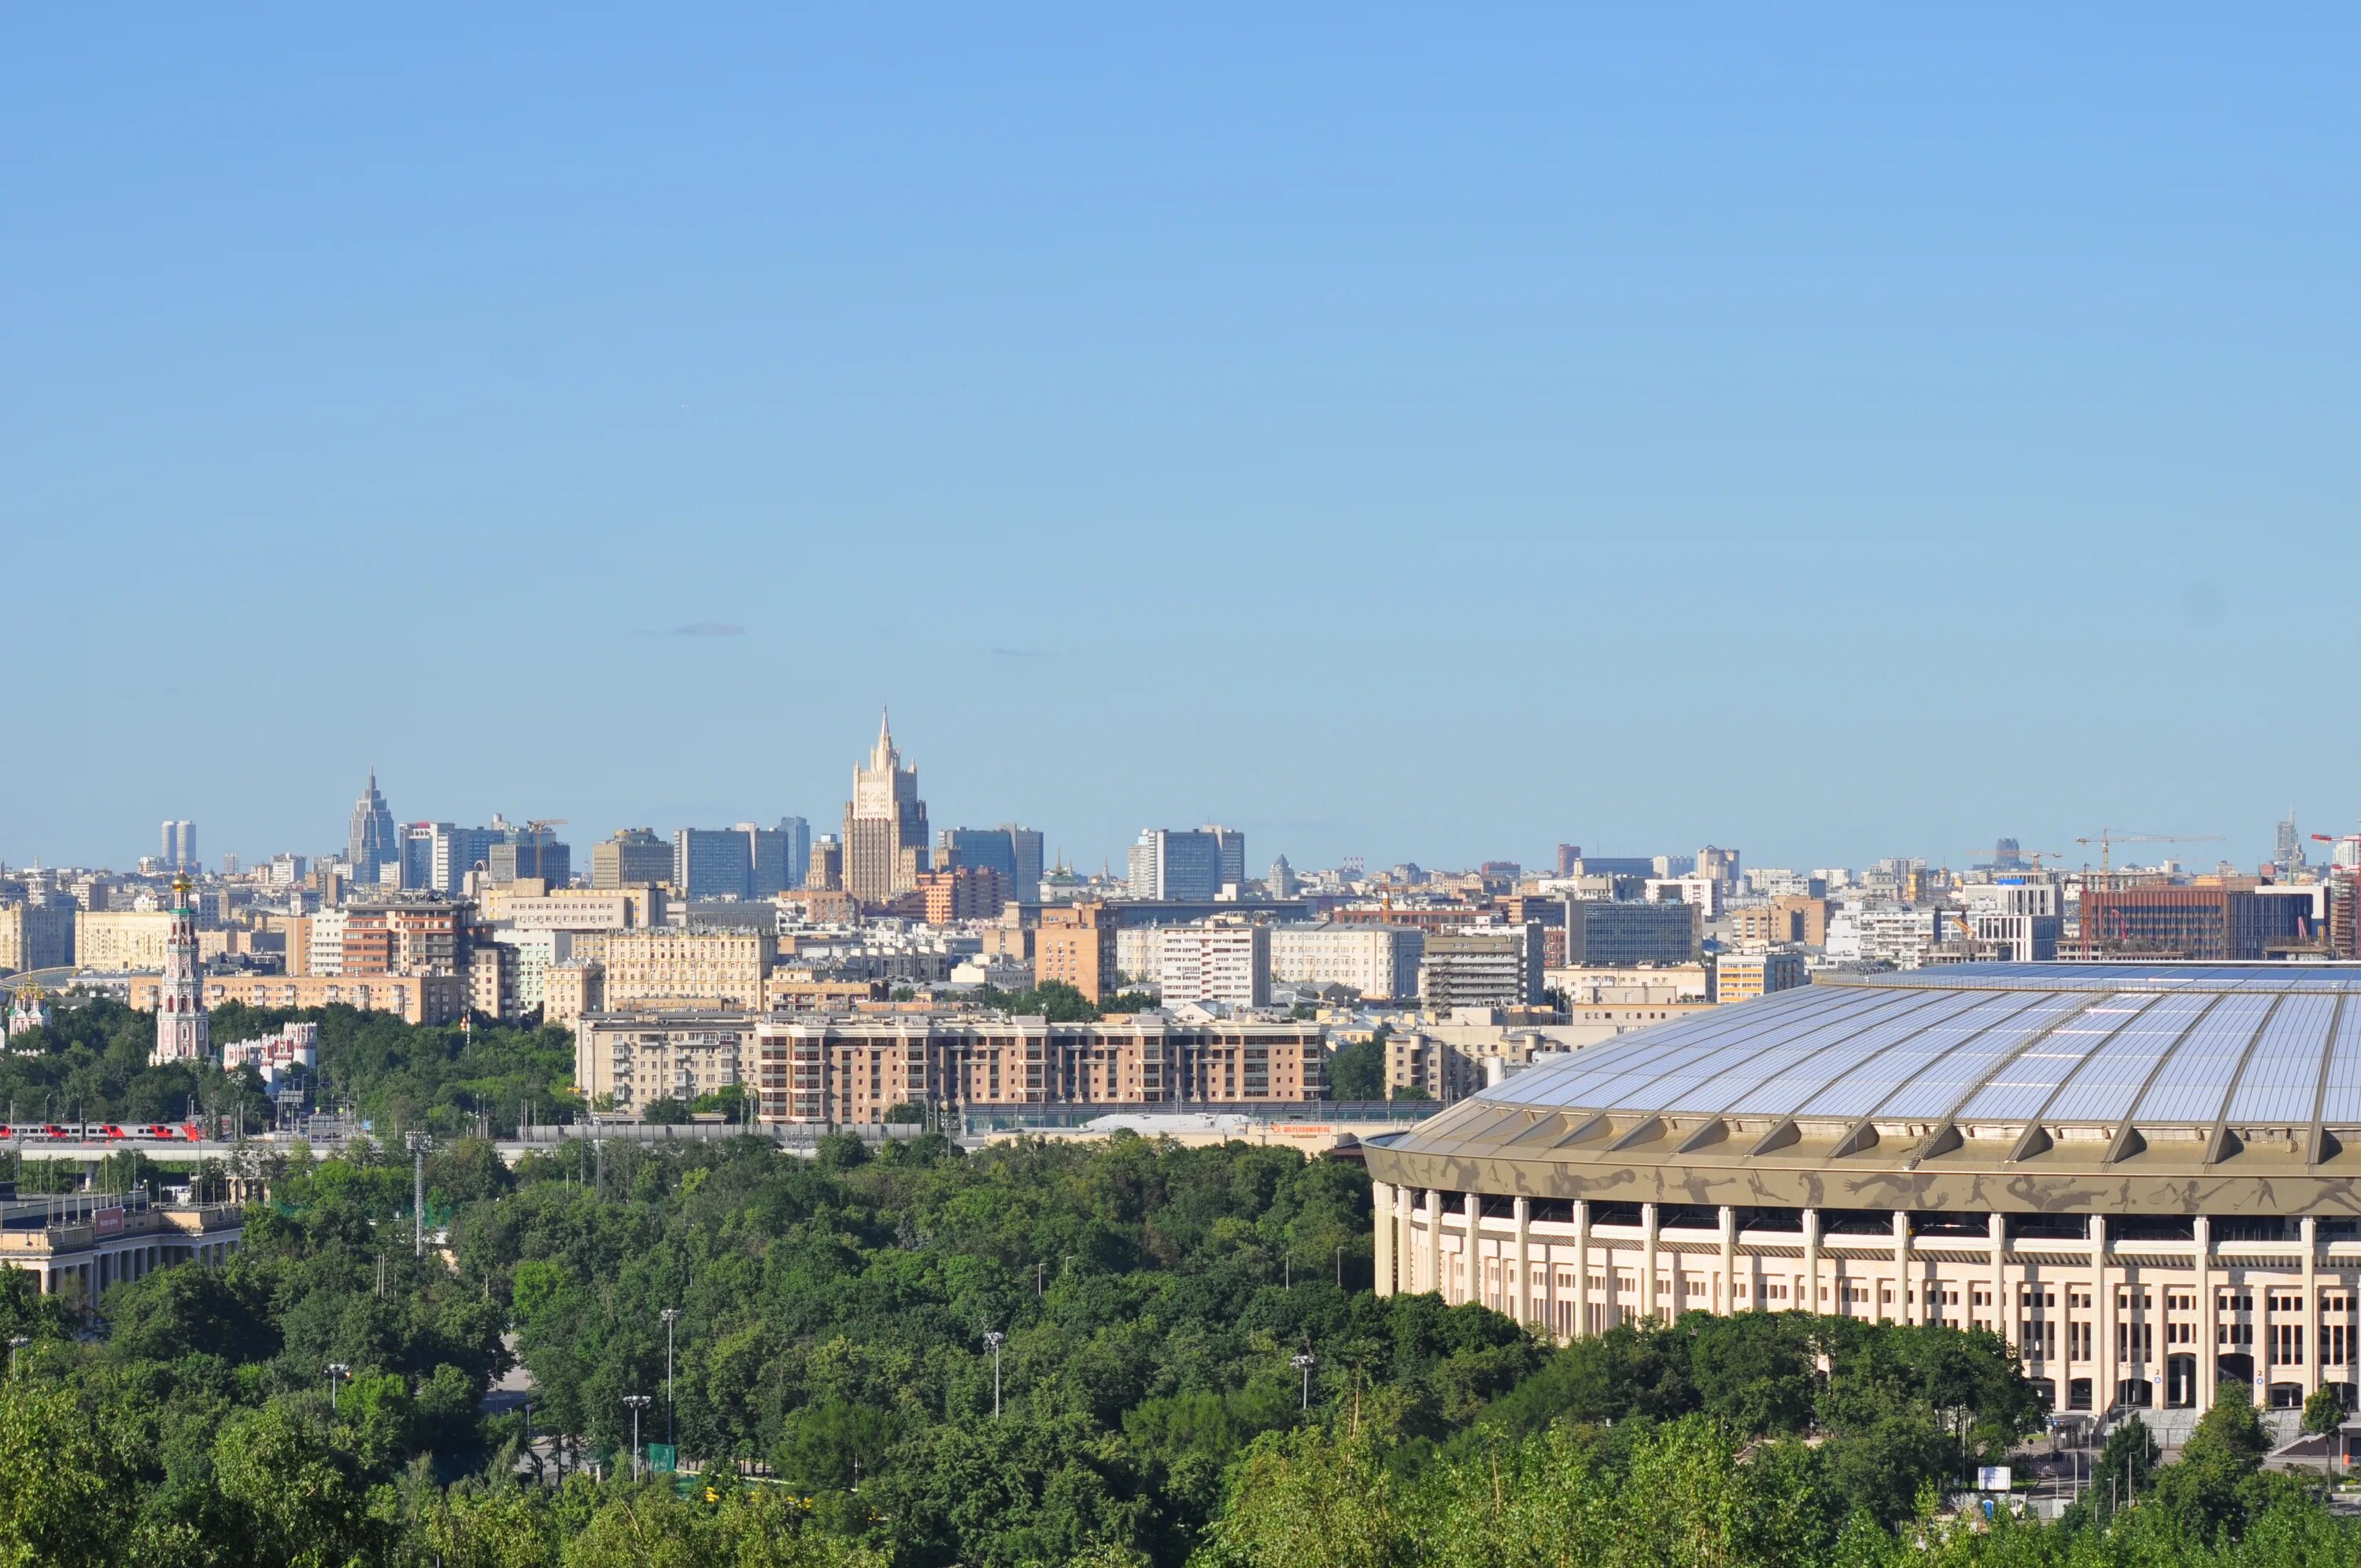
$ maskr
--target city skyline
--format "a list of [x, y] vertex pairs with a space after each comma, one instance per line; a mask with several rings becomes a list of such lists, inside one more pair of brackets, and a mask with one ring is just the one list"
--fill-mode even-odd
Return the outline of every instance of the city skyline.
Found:
[[[1465, 871], [1492, 860], [1515, 860], [1529, 874], [1547, 870], [1559, 845], [1576, 846], [1590, 857], [1687, 856], [1717, 841], [1744, 856], [1744, 864], [1804, 870], [1818, 866], [1861, 868], [1885, 858], [1919, 858], [1935, 866], [1966, 869], [1988, 861], [2005, 839], [2055, 870], [2100, 865], [2100, 846], [2077, 842], [2109, 828], [2125, 843], [2115, 854], [2115, 864], [2174, 862], [2201, 871], [2223, 861], [2245, 870], [2267, 862], [2282, 848], [2282, 823], [2294, 822], [2298, 850], [2313, 862], [2327, 862], [2331, 846], [2314, 839], [2337, 823], [2284, 806], [2267, 822], [2239, 821], [2227, 833], [2174, 819], [2190, 839], [2180, 843], [2139, 843], [2130, 839], [2156, 825], [2093, 824], [2086, 832], [2026, 833], [2018, 823], [1955, 846], [1928, 848], [1911, 842], [1858, 843], [1846, 852], [1828, 855], [1781, 855], [1773, 843], [1758, 849], [1732, 832], [1708, 829], [1648, 840], [1564, 835], [1542, 844], [1489, 845], [1459, 858], [1348, 849], [1323, 858], [1257, 835], [1253, 816], [1237, 814], [1237, 830], [1249, 838], [1244, 869], [1249, 880], [1262, 878], [1271, 861], [1284, 855], [1299, 872], [1361, 859], [1372, 872], [1406, 861], [1430, 870]], [[1042, 846], [1044, 867], [1063, 863], [1084, 875], [1103, 872], [1121, 882], [1134, 866], [1141, 832], [1194, 831], [1186, 812], [1165, 822], [1146, 821], [1096, 858], [1082, 855], [1049, 830]], [[641, 812], [604, 825], [568, 816], [564, 839], [576, 848], [575, 870], [588, 877], [590, 846], [627, 828], [653, 828], [667, 843], [677, 829], [743, 821], [745, 813], [714, 806], [698, 820], [669, 822]], [[376, 767], [370, 766], [360, 796], [361, 807], [390, 815], [397, 826], [488, 822], [505, 817], [513, 825], [525, 819], [504, 807], [416, 816], [391, 808]], [[317, 843], [283, 837], [269, 847], [226, 849], [249, 866], [287, 852], [311, 857], [346, 850], [367, 811], [346, 806], [347, 828]], [[40, 853], [9, 853], [0, 845], [0, 866], [79, 866], [129, 870], [152, 850], [82, 858]], [[863, 763], [873, 769], [884, 756], [898, 768], [906, 759], [884, 724]], [[192, 816], [165, 820], [165, 828], [203, 828], [207, 845], [220, 842], [207, 817]], [[772, 813], [778, 817], [813, 817], [791, 804]], [[960, 817], [949, 813], [931, 812], [946, 829]], [[204, 869], [214, 870], [223, 850], [217, 848]], [[932, 808], [920, 801], [921, 823]], [[983, 820], [983, 808], [967, 819]], [[936, 850], [931, 838], [921, 848]]]

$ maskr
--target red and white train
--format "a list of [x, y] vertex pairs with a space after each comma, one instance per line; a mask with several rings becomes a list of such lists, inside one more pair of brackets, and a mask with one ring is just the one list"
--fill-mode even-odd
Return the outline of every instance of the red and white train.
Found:
[[0, 1124], [0, 1141], [61, 1143], [194, 1143], [203, 1141], [202, 1124], [194, 1123], [170, 1124], [126, 1124], [97, 1123], [62, 1125], [52, 1124]]

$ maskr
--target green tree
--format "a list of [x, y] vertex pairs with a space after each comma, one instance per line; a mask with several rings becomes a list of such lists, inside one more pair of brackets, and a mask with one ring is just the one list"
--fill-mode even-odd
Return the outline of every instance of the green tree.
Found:
[[75, 1568], [116, 1563], [139, 1501], [135, 1469], [117, 1431], [64, 1389], [12, 1379], [0, 1386], [0, 1564], [7, 1568]]
[[1327, 1072], [1331, 1099], [1347, 1102], [1368, 1102], [1385, 1099], [1387, 1028], [1379, 1024], [1369, 1039], [1341, 1046], [1330, 1055]]
[[2302, 1429], [2307, 1433], [2320, 1435], [2333, 1434], [2343, 1425], [2347, 1414], [2343, 1397], [2334, 1385], [2324, 1385], [2307, 1398], [2303, 1408]]

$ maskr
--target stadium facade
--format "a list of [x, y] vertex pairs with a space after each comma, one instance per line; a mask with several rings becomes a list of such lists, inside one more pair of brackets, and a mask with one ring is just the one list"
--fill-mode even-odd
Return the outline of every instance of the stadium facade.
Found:
[[2333, 1383], [2355, 1408], [2361, 1266], [2361, 964], [1969, 964], [1840, 979], [1626, 1036], [1530, 1069], [1404, 1132], [1370, 1139], [1378, 1288], [1484, 1303], [1562, 1339], [1693, 1310], [1801, 1310], [1880, 1321], [1985, 1328], [2017, 1346], [2026, 1376], [2061, 1409], [2205, 1407], [2222, 1387], [2248, 1384], [2257, 1403], [2284, 1408]]

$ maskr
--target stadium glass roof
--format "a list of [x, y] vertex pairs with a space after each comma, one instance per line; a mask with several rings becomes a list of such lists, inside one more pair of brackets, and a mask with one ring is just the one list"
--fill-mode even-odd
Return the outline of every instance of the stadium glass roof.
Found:
[[1999, 964], [1933, 967], [1894, 975], [1845, 977], [1620, 1037], [1510, 1078], [1481, 1097], [1501, 1107], [1618, 1113], [1923, 1122], [2136, 1124], [2145, 1127], [2361, 1123], [2361, 964], [2152, 965]]

